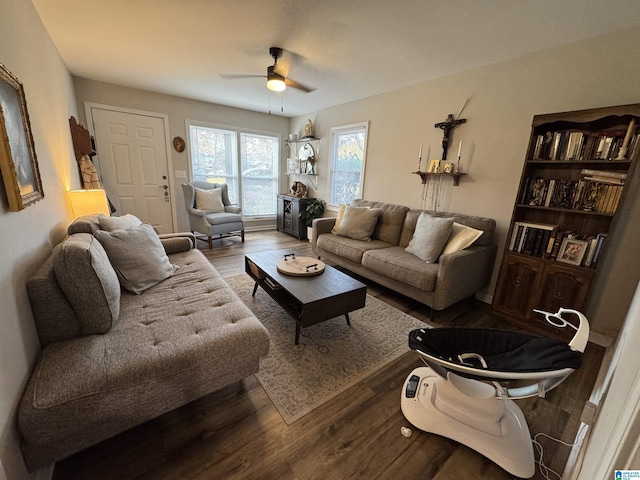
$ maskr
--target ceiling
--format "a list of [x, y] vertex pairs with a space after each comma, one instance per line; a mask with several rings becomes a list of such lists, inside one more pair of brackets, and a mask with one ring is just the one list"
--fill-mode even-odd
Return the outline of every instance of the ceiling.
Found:
[[[278, 115], [295, 116], [516, 57], [539, 50], [640, 25], [640, 6], [636, 0], [236, 0], [32, 0], [72, 75], [90, 79]], [[284, 74], [316, 90], [308, 94], [292, 88], [277, 94], [269, 91], [263, 78], [227, 78], [231, 75], [266, 75], [267, 66], [274, 64], [268, 50], [272, 45], [286, 49], [279, 65]]]

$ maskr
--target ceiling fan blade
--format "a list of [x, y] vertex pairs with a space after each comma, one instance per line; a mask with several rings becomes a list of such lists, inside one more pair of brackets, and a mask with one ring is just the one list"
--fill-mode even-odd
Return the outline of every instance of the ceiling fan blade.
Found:
[[220, 78], [221, 77], [225, 79], [233, 79], [252, 78], [266, 78], [266, 76], [264, 75], [239, 74], [220, 74]]
[[306, 86], [289, 78], [285, 78], [285, 85], [289, 87], [295, 88], [303, 91], [307, 93], [311, 92], [315, 90], [315, 88]]

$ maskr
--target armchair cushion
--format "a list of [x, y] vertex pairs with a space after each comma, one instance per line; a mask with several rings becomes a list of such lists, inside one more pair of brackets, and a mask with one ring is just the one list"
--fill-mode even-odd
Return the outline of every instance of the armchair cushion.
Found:
[[196, 209], [204, 211], [206, 213], [217, 213], [225, 211], [225, 206], [222, 199], [222, 188], [205, 189], [195, 188], [196, 205]]
[[205, 216], [207, 222], [211, 225], [218, 225], [225, 224], [229, 223], [242, 222], [242, 218], [241, 215], [234, 213], [221, 212], [219, 213], [210, 213]]
[[173, 275], [176, 267], [171, 264], [159, 238], [150, 224], [142, 224], [138, 226], [125, 229], [120, 229], [110, 232], [99, 230], [93, 233], [104, 247], [123, 288], [137, 294], [142, 292]]

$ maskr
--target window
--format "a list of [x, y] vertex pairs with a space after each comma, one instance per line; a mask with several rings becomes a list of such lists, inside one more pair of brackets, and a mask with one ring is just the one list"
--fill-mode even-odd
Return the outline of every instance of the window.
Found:
[[228, 184], [230, 201], [240, 205], [244, 216], [264, 216], [276, 214], [276, 197], [278, 189], [278, 178], [280, 153], [279, 149], [280, 141], [278, 135], [261, 134], [218, 128], [210, 126], [190, 123], [189, 128], [192, 179]]
[[330, 185], [330, 197], [328, 203], [332, 205], [349, 204], [355, 199], [362, 197], [362, 192], [365, 163], [368, 122], [362, 123], [332, 129], [333, 143], [331, 162]]

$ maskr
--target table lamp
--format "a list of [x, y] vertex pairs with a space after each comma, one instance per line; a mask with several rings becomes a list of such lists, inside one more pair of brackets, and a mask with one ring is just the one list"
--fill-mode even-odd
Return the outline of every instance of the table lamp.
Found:
[[110, 216], [110, 211], [105, 191], [102, 189], [86, 189], [82, 190], [73, 190], [68, 192], [73, 218], [77, 218], [85, 215], [102, 213], [106, 216]]

